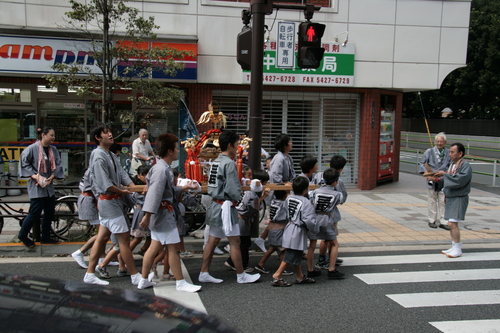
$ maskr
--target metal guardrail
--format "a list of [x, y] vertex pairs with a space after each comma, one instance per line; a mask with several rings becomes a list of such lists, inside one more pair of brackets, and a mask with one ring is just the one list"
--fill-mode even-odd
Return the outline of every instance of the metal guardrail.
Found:
[[[466, 147], [466, 155], [470, 155], [470, 150], [478, 150], [483, 151], [496, 152], [500, 153], [500, 149], [472, 146], [471, 143], [481, 143], [496, 144], [500, 145], [500, 141], [482, 140], [472, 139], [468, 138], [464, 139], [465, 138], [459, 138], [447, 137], [447, 141], [449, 142], [453, 141], [464, 142], [468, 143], [463, 145]], [[418, 135], [406, 133], [402, 133], [401, 138], [401, 147], [410, 148], [408, 144], [416, 144], [420, 145], [428, 143], [429, 137], [426, 135]], [[422, 138], [422, 141], [410, 141], [409, 137], [414, 138]], [[404, 136], [407, 139], [403, 139]]]
[[[500, 160], [496, 159], [490, 159], [472, 156], [466, 155], [465, 158], [476, 161], [482, 161], [492, 163], [492, 173], [488, 173], [484, 172], [476, 171], [473, 170], [473, 174], [478, 174], [487, 176], [492, 177], [492, 186], [496, 186], [496, 178], [500, 177], [500, 176], [497, 172], [497, 166]], [[401, 152], [405, 152], [414, 153], [416, 157], [415, 161], [408, 161], [400, 159], [400, 163], [412, 164], [416, 165], [416, 173], [420, 172], [418, 169], [420, 163], [419, 163], [421, 156], [426, 150], [414, 149], [400, 149]]]

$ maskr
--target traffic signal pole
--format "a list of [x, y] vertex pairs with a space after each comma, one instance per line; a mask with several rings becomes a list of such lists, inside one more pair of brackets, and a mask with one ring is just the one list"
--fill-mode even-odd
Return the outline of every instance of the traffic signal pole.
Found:
[[303, 10], [306, 19], [310, 20], [313, 16], [314, 11], [319, 11], [321, 7], [310, 4], [303, 5], [287, 4], [273, 4], [273, 0], [251, 0], [250, 5], [252, 21], [252, 49], [250, 62], [251, 68], [250, 99], [249, 135], [252, 139], [249, 150], [248, 161], [251, 168], [255, 170], [260, 169], [262, 138], [262, 107], [263, 85], [263, 64], [265, 15], [272, 13], [273, 8], [289, 10]]
[[263, 85], [263, 64], [265, 15], [269, 10], [269, 2], [272, 7], [272, 0], [251, 0], [252, 26], [252, 42], [251, 65], [250, 103], [249, 131], [249, 135], [252, 139], [250, 146], [248, 155], [249, 167], [255, 170], [260, 169], [262, 138], [262, 107]]
[[[277, 8], [297, 10], [304, 10], [305, 16], [309, 21], [315, 11], [321, 8], [313, 5], [301, 5], [279, 4], [273, 5], [272, 0], [251, 0], [250, 5], [252, 21], [252, 41], [251, 45], [252, 49], [250, 62], [251, 70], [250, 95], [249, 135], [252, 139], [249, 150], [248, 160], [250, 169], [257, 170], [261, 168], [262, 126], [262, 107], [263, 85], [263, 68], [265, 21], [265, 15], [272, 13], [273, 8]], [[251, 236], [255, 237], [259, 236], [258, 214], [255, 218], [256, 223], [252, 223], [251, 228]], [[244, 17], [248, 14], [245, 13]]]

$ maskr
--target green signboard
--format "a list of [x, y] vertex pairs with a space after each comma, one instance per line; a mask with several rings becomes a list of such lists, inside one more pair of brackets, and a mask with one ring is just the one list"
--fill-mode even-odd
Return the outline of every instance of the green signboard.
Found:
[[[326, 43], [322, 45], [325, 49], [325, 53], [319, 69], [301, 69], [295, 64], [294, 68], [280, 68], [276, 67], [277, 61], [277, 51], [275, 42], [269, 42], [265, 44], [265, 50], [263, 62], [263, 80], [264, 84], [277, 85], [319, 86], [353, 86], [354, 68], [354, 54], [355, 48], [353, 43], [348, 43], [344, 46], [340, 43]], [[251, 71], [243, 71], [243, 83], [250, 83]]]

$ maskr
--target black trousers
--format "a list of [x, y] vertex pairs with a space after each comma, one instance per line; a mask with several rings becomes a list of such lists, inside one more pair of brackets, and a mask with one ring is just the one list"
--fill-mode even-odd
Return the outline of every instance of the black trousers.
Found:
[[[243, 267], [244, 269], [248, 267], [249, 259], [249, 250], [251, 246], [252, 242], [251, 241], [251, 236], [240, 236], [240, 248], [242, 260]], [[226, 261], [232, 266], [234, 266], [234, 264], [231, 258], [230, 258]]]

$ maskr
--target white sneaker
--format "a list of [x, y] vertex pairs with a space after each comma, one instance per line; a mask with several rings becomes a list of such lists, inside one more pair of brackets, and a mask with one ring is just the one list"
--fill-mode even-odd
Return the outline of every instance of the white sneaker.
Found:
[[223, 281], [222, 279], [218, 279], [213, 277], [207, 272], [200, 272], [199, 276], [198, 281], [204, 283], [222, 283]]
[[251, 275], [244, 272], [245, 273], [239, 274], [237, 274], [237, 282], [242, 284], [247, 283], [251, 283], [255, 282], [260, 279], [260, 275], [259, 273]]
[[462, 255], [461, 244], [462, 243], [455, 243], [453, 247], [450, 252], [449, 251], [446, 255], [451, 258], [454, 258], [458, 257]]
[[149, 279], [141, 278], [137, 286], [138, 286], [138, 289], [144, 289], [152, 287], [157, 284], [156, 283], [148, 280]]
[[443, 250], [441, 253], [446, 255], [451, 252], [455, 243], [456, 242], [452, 241], [452, 247], [447, 250]]
[[139, 283], [142, 277], [140, 272], [137, 273], [133, 275], [131, 275], [131, 282], [132, 284], [137, 286]]
[[214, 254], [221, 255], [225, 253], [220, 249], [221, 248], [216, 247], [215, 246], [214, 253]]
[[184, 278], [183, 280], [176, 281], [176, 290], [178, 291], [187, 292], [191, 292], [193, 293], [198, 291], [202, 288], [201, 287], [200, 285], [194, 285], [187, 282], [186, 282]]
[[102, 280], [96, 277], [94, 273], [86, 273], [84, 277], [83, 282], [88, 284], [105, 285], [109, 285], [109, 282], [107, 281]]
[[71, 255], [75, 261], [76, 261], [79, 266], [85, 269], [87, 269], [88, 268], [87, 263], [86, 265], [84, 258], [84, 254], [79, 250], [74, 251]]
[[108, 266], [119, 266], [119, 265], [118, 261], [113, 261], [109, 262]]
[[266, 252], [267, 251], [265, 247], [265, 240], [260, 237], [259, 237], [253, 242], [264, 252]]
[[224, 249], [226, 251], [229, 253], [230, 253], [230, 245], [229, 244], [225, 246]]

